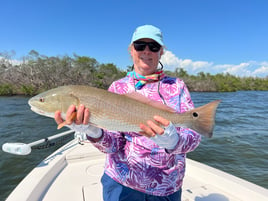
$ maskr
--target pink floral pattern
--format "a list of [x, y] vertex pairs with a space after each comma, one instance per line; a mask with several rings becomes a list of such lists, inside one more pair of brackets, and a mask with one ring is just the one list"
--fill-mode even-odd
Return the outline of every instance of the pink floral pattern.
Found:
[[[166, 150], [160, 147], [148, 138], [132, 132], [124, 133], [118, 132], [104, 131], [104, 137], [99, 141], [93, 145], [106, 154], [105, 173], [115, 180], [123, 185], [142, 192], [158, 196], [166, 196], [178, 191], [181, 187], [185, 172], [185, 161], [186, 153], [194, 150], [199, 145], [201, 138], [199, 134], [192, 130], [184, 128], [177, 128], [179, 137], [179, 141], [174, 150]], [[158, 92], [158, 88], [167, 105], [173, 108], [179, 113], [192, 109], [194, 107], [188, 89], [182, 80], [165, 76], [160, 82], [148, 83], [137, 92], [151, 99], [158, 101], [163, 102]], [[132, 76], [127, 76], [117, 81], [113, 82], [109, 89], [112, 92], [122, 94], [133, 92], [135, 84]]]

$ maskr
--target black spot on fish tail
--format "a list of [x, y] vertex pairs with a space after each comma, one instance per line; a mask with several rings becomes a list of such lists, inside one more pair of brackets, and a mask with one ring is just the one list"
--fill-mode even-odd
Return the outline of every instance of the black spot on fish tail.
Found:
[[196, 118], [200, 115], [196, 112], [193, 112], [192, 114], [194, 118]]

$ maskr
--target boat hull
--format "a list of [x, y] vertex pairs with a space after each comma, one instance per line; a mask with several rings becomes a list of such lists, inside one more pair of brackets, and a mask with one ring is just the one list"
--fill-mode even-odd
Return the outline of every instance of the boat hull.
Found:
[[[8, 197], [6, 201], [12, 201], [25, 200], [29, 201], [42, 200], [47, 201], [60, 200], [71, 201], [75, 200], [86, 201], [102, 201], [102, 187], [100, 181], [104, 168], [105, 158], [105, 154], [102, 153], [89, 143], [85, 143], [81, 145], [74, 140], [59, 149], [48, 157], [29, 173]], [[198, 200], [207, 201], [248, 201], [257, 200], [268, 201], [268, 190], [259, 186], [219, 170], [189, 159], [186, 159], [187, 168], [182, 191], [182, 201], [194, 201]]]

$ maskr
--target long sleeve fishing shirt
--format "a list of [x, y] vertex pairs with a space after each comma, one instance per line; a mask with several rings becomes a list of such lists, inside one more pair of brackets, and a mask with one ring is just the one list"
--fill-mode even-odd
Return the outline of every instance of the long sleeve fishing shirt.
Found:
[[[166, 196], [172, 194], [181, 188], [185, 172], [185, 163], [186, 153], [194, 150], [199, 145], [201, 138], [199, 134], [192, 130], [185, 128], [178, 127], [177, 132], [179, 136], [179, 140], [174, 150], [166, 150], [160, 147], [149, 138], [133, 132], [117, 132], [104, 130], [101, 140], [92, 144], [106, 154], [105, 173], [117, 182], [132, 189], [156, 196]], [[159, 81], [148, 83], [140, 89], [136, 91], [150, 99], [161, 102], [176, 110], [176, 112], [181, 113], [194, 108], [189, 92], [184, 82], [178, 78], [174, 78], [166, 76]], [[109, 89], [113, 93], [121, 94], [130, 93], [135, 91], [135, 80], [129, 75], [112, 83]]]

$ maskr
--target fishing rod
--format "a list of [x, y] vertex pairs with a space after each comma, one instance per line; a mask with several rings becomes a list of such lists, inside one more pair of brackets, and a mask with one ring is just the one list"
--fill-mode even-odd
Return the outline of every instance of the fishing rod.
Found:
[[73, 130], [70, 130], [63, 132], [46, 138], [35, 141], [28, 144], [22, 143], [4, 143], [2, 146], [2, 150], [5, 152], [18, 155], [27, 155], [31, 153], [31, 147], [41, 144], [50, 140], [52, 140], [69, 134], [74, 132]]

